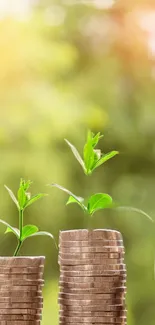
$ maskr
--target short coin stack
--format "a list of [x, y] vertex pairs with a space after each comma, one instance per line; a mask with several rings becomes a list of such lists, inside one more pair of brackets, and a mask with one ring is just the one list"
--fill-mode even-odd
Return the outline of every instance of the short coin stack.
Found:
[[40, 325], [43, 303], [42, 292], [42, 288], [44, 283], [43, 279], [44, 261], [44, 257], [11, 257], [13, 258], [5, 257], [0, 257], [0, 325]]
[[126, 307], [125, 303], [126, 287], [126, 267], [124, 263], [124, 250], [122, 237], [119, 232], [111, 230], [96, 230], [90, 231], [86, 230], [60, 231], [59, 248], [60, 279], [59, 283], [60, 289], [58, 300], [60, 306], [59, 319], [59, 325], [80, 325], [84, 324], [95, 325], [99, 324], [114, 325], [126, 325], [127, 323]]

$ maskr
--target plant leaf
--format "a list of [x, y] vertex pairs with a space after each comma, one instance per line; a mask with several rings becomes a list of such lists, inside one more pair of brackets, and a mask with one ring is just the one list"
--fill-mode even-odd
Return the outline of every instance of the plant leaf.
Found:
[[[76, 199], [72, 196], [70, 196], [66, 204], [67, 205], [74, 203], [76, 203], [82, 207], [82, 209], [84, 204], [81, 205], [82, 202], [84, 202], [84, 199], [80, 197], [78, 197], [78, 200]], [[86, 211], [87, 209], [86, 205], [84, 210]]]
[[27, 196], [26, 196], [23, 184], [21, 182], [18, 192], [18, 201], [20, 209], [23, 210], [25, 207], [27, 200]]
[[82, 167], [85, 172], [85, 166], [84, 162], [75, 146], [70, 143], [66, 138], [65, 140], [66, 142], [72, 151], [75, 157]]
[[13, 201], [16, 205], [19, 210], [19, 205], [17, 200], [14, 194], [11, 189], [10, 189], [5, 185], [4, 185], [10, 196]]
[[95, 169], [104, 163], [118, 154], [120, 153], [117, 151], [112, 151], [104, 155], [102, 155], [102, 156], [95, 164], [93, 167], [93, 171]]
[[12, 227], [11, 225], [4, 221], [0, 219], [0, 223], [5, 224], [3, 225], [7, 226], [7, 228], [5, 232], [6, 233], [10, 232], [14, 233], [17, 238], [19, 239], [20, 237], [20, 233], [19, 229]]
[[83, 152], [85, 168], [87, 176], [88, 175], [91, 173], [92, 167], [94, 165], [95, 153], [93, 147], [94, 149], [92, 142], [92, 134], [93, 133], [89, 132], [88, 131], [87, 142], [84, 147], [84, 152]]
[[40, 193], [38, 194], [37, 194], [31, 197], [27, 202], [25, 206], [25, 208], [29, 206], [43, 197], [47, 196], [49, 194]]
[[108, 208], [112, 206], [112, 201], [113, 203], [111, 196], [110, 196], [107, 194], [102, 193], [98, 193], [96, 194], [95, 194], [89, 198], [88, 205], [88, 210], [91, 215], [98, 210]]
[[39, 228], [34, 225], [27, 225], [23, 227], [22, 232], [22, 236], [21, 240], [23, 241], [27, 238], [31, 236], [31, 235], [36, 233], [37, 231], [38, 233]]
[[94, 135], [92, 132], [92, 146], [95, 148], [98, 143], [100, 139], [104, 137], [104, 135], [101, 135], [99, 131], [94, 137]]
[[39, 236], [47, 236], [53, 239], [55, 244], [56, 248], [58, 248], [54, 237], [51, 233], [44, 231], [39, 231], [29, 236], [30, 239], [30, 237]]
[[[53, 183], [52, 185], [51, 183], [51, 186], [56, 187], [61, 190], [68, 194], [68, 195], [74, 199], [74, 200], [74, 204], [75, 202], [80, 205], [83, 210], [86, 211], [87, 209], [83, 203], [81, 203], [85, 200], [84, 199], [75, 195], [70, 191], [63, 187], [57, 184]], [[73, 203], [73, 200], [71, 203], [70, 201], [70, 197], [69, 200], [68, 199], [67, 204], [72, 203]]]
[[151, 216], [146, 213], [142, 210], [137, 208], [125, 206], [120, 206], [122, 207], [118, 207], [114, 209], [125, 211], [129, 211], [138, 213], [145, 216], [146, 217], [151, 221], [154, 222], [154, 221], [151, 217]]

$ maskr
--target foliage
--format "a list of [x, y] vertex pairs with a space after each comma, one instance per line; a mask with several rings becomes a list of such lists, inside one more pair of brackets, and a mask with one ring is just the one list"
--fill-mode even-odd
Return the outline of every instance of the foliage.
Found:
[[113, 157], [118, 154], [118, 151], [112, 151], [106, 154], [102, 154], [100, 149], [95, 149], [99, 141], [103, 136], [104, 135], [100, 135], [100, 132], [95, 135], [94, 134], [94, 133], [90, 131], [88, 132], [87, 141], [85, 145], [84, 144], [83, 155], [83, 160], [81, 157], [77, 149], [67, 140], [66, 141], [69, 146], [71, 149], [75, 157], [78, 161], [82, 167], [86, 175], [90, 175], [96, 168], [100, 166]]
[[6, 222], [2, 220], [0, 220], [1, 223], [7, 226], [7, 228], [5, 232], [6, 233], [12, 232], [17, 237], [18, 243], [18, 244], [14, 253], [14, 256], [17, 256], [23, 243], [26, 239], [31, 237], [34, 236], [43, 236], [45, 235], [50, 237], [54, 239], [53, 235], [51, 233], [44, 231], [39, 231], [38, 227], [34, 225], [27, 225], [23, 226], [24, 218], [24, 212], [26, 208], [35, 202], [36, 202], [41, 198], [45, 196], [46, 196], [46, 194], [40, 193], [36, 195], [32, 196], [31, 197], [31, 193], [27, 192], [29, 188], [32, 183], [31, 181], [27, 181], [27, 183], [25, 180], [21, 179], [18, 191], [17, 198], [16, 197], [12, 191], [12, 190], [5, 186], [11, 198], [16, 205], [19, 212], [19, 229], [11, 226], [11, 225]]

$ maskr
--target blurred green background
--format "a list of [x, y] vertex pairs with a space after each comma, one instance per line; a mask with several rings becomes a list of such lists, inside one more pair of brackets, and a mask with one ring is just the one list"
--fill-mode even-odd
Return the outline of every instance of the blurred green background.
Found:
[[[33, 180], [32, 193], [46, 192], [50, 195], [26, 211], [25, 223], [37, 224], [40, 229], [52, 232], [58, 241], [59, 230], [82, 228], [86, 227], [81, 210], [76, 205], [65, 207], [66, 195], [56, 189], [47, 187], [46, 184], [53, 182], [59, 183], [80, 196], [86, 196], [98, 192], [106, 192], [123, 205], [132, 206], [143, 209], [154, 218], [155, 206], [155, 60], [155, 7], [153, 1], [121, 1], [113, 2], [109, 0], [94, 1], [83, 4], [75, 0], [19, 1], [0, 0], [0, 158], [0, 182], [1, 216], [15, 227], [19, 223], [16, 209], [4, 188], [5, 183], [16, 192], [20, 177]], [[94, 216], [91, 227], [102, 228], [106, 227], [120, 230], [124, 238], [128, 276], [128, 325], [154, 325], [155, 313], [154, 249], [155, 243], [155, 226], [142, 216], [131, 212], [105, 212], [101, 211]], [[58, 311], [57, 300], [59, 272], [57, 262], [57, 252], [52, 241], [48, 238], [34, 238], [24, 243], [21, 255], [46, 255], [44, 305], [43, 325], [58, 324]], [[120, 155], [110, 161], [95, 171], [92, 177], [86, 177], [65, 143], [64, 138], [75, 144], [81, 152], [88, 128], [95, 132], [101, 131], [105, 136], [101, 144], [102, 150], [106, 152], [114, 149], [120, 151]], [[15, 239], [11, 234], [4, 235], [4, 227], [0, 226], [0, 255], [12, 255], [16, 244]]]

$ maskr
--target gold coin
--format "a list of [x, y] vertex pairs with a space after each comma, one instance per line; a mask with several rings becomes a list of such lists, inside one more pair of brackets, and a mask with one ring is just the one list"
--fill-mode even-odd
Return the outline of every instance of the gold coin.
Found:
[[84, 229], [80, 230], [74, 230], [64, 231], [60, 231], [59, 236], [60, 239], [65, 240], [69, 240], [73, 241], [78, 240], [82, 240], [95, 239], [99, 240], [103, 239], [110, 240], [122, 240], [122, 236], [120, 232], [114, 230], [104, 229], [97, 229], [91, 230]]

